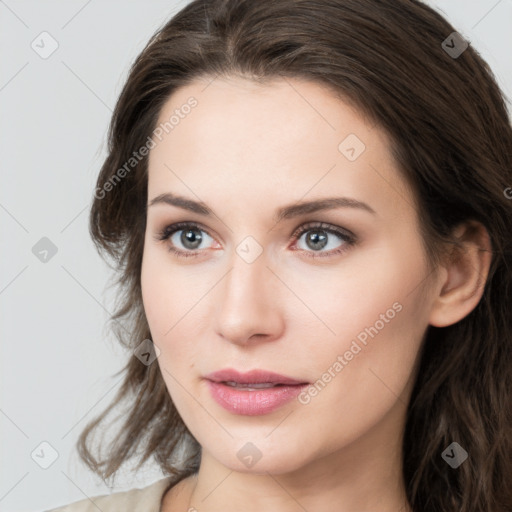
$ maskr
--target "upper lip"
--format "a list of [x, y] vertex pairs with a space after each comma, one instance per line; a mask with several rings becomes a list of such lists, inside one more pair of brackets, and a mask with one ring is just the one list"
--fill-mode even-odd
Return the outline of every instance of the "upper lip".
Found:
[[234, 382], [242, 384], [250, 384], [267, 383], [291, 385], [307, 384], [307, 382], [298, 380], [269, 371], [260, 369], [255, 369], [245, 373], [238, 372], [237, 370], [228, 368], [208, 374], [204, 377], [207, 379], [216, 382]]

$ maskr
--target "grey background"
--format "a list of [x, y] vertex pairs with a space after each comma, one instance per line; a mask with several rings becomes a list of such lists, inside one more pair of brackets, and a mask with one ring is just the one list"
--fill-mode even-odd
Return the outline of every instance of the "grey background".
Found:
[[[115, 292], [106, 288], [111, 272], [96, 252], [87, 231], [87, 218], [97, 173], [106, 154], [106, 132], [111, 113], [131, 64], [152, 34], [187, 1], [164, 0], [122, 2], [118, 0], [31, 1], [0, 0], [0, 43], [3, 51], [0, 63], [1, 153], [0, 224], [2, 231], [0, 286], [1, 329], [0, 480], [0, 511], [39, 511], [111, 491], [79, 462], [73, 446], [83, 426], [113, 398], [121, 378], [112, 378], [128, 357], [105, 326]], [[456, 28], [489, 63], [507, 97], [512, 97], [512, 0], [437, 0], [427, 2], [443, 12]], [[138, 477], [120, 475], [114, 491], [147, 485], [163, 476], [157, 468], [149, 465]], [[43, 263], [32, 251], [44, 236], [51, 240], [58, 251]], [[51, 40], [39, 35], [46, 30], [58, 44], [57, 50], [45, 60], [31, 47], [34, 39], [42, 51], [50, 49]], [[59, 456], [46, 470], [40, 466], [51, 462], [52, 448]]]

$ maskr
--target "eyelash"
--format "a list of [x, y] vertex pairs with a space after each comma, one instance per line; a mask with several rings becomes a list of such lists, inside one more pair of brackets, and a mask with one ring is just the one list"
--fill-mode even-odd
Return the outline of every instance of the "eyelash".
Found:
[[[299, 240], [302, 235], [309, 231], [323, 231], [337, 236], [345, 242], [343, 246], [325, 253], [319, 252], [316, 254], [312, 251], [293, 249], [306, 253], [306, 257], [317, 258], [322, 258], [335, 256], [344, 252], [356, 243], [356, 237], [351, 233], [322, 222], [306, 224], [298, 228], [292, 235], [293, 240]], [[209, 232], [198, 224], [187, 222], [179, 222], [165, 227], [156, 234], [155, 239], [162, 242], [168, 240], [172, 235], [178, 231], [184, 230], [187, 228], [195, 228], [206, 233], [212, 238], [214, 238]], [[203, 250], [195, 251], [182, 251], [177, 249], [170, 245], [167, 249], [178, 257], [186, 258], [195, 257]]]

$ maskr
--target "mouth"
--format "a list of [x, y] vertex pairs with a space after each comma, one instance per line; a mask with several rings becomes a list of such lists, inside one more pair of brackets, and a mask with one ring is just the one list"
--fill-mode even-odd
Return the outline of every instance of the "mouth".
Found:
[[225, 369], [208, 374], [204, 377], [212, 382], [223, 384], [230, 387], [239, 389], [250, 390], [267, 389], [276, 387], [291, 386], [302, 386], [310, 383], [300, 380], [265, 370], [258, 369], [243, 373], [233, 369]]
[[237, 415], [252, 416], [268, 414], [291, 402], [310, 383], [305, 381], [264, 370], [253, 370], [244, 374], [233, 369], [225, 369], [205, 376], [211, 396], [219, 405], [231, 413]]
[[[233, 381], [221, 381], [220, 383], [233, 388], [241, 389], [249, 391], [261, 389], [267, 389], [271, 388], [287, 386], [291, 386], [291, 384], [287, 384], [277, 383], [276, 384], [270, 383], [254, 383], [250, 384], [237, 382]], [[297, 386], [301, 384], [299, 384], [292, 384]]]

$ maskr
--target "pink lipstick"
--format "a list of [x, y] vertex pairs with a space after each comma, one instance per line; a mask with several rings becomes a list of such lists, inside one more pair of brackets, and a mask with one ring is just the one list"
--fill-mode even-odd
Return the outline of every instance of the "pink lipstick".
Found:
[[306, 387], [309, 383], [264, 370], [255, 370], [245, 373], [241, 373], [233, 369], [224, 369], [205, 376], [213, 399], [226, 410], [236, 414], [252, 416], [270, 413], [292, 400]]

